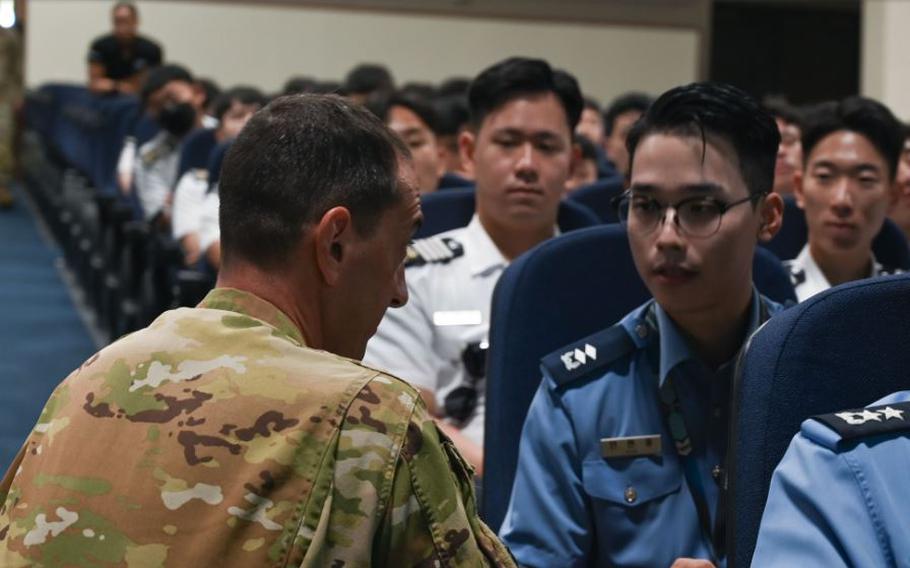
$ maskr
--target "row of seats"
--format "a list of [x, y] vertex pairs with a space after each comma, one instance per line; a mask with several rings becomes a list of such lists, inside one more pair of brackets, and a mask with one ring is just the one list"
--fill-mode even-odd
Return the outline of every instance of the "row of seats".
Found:
[[[128, 135], [134, 137], [139, 145], [156, 135], [157, 125], [143, 113], [138, 98], [131, 96], [95, 96], [79, 85], [50, 84], [30, 93], [26, 100], [25, 113], [29, 129], [39, 137], [44, 159], [29, 171], [29, 189], [56, 240], [61, 244], [66, 262], [83, 292], [87, 305], [93, 310], [100, 330], [115, 338], [145, 326], [164, 310], [178, 306], [195, 305], [214, 283], [213, 275], [205, 271], [185, 268], [179, 245], [168, 236], [156, 231], [143, 219], [135, 196], [123, 197], [116, 186], [116, 167], [120, 152]], [[181, 157], [181, 168], [204, 167], [214, 155], [214, 138], [203, 132], [190, 137]]]

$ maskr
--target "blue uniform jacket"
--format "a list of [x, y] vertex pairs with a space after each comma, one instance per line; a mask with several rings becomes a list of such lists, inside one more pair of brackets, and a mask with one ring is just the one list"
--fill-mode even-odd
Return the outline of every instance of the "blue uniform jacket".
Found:
[[827, 415], [805, 421], [773, 475], [769, 496], [761, 524], [752, 566], [773, 566], [827, 567], [854, 566], [910, 567], [910, 416], [910, 391], [902, 391], [880, 400], [870, 408]]
[[[660, 386], [672, 376], [693, 445], [693, 462], [714, 524], [719, 492], [714, 470], [723, 463], [726, 450], [730, 388], [734, 361], [713, 373], [696, 360], [672, 320], [657, 306], [650, 326], [646, 319], [650, 302], [628, 314], [619, 324], [634, 344], [624, 337], [617, 338], [616, 327], [586, 338], [544, 359], [542, 382], [531, 405], [522, 433], [518, 465], [509, 509], [500, 533], [522, 566], [670, 566], [677, 557], [711, 558], [710, 542], [702, 533], [695, 502], [660, 405]], [[660, 435], [661, 449], [656, 456], [604, 457], [601, 439]], [[754, 291], [749, 331], [756, 330], [762, 313], [775, 313], [781, 306], [763, 298], [767, 310], [760, 309], [759, 294]]]

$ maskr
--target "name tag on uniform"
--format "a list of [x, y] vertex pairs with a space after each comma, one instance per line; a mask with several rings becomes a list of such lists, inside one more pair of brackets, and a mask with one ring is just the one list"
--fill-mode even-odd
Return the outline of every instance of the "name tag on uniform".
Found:
[[608, 438], [604, 438], [600, 440], [602, 457], [606, 458], [623, 457], [634, 457], [652, 455], [657, 456], [661, 455], [661, 435], [646, 435], [644, 436], [639, 436]]
[[437, 311], [433, 313], [433, 322], [435, 326], [450, 326], [473, 325], [478, 325], [482, 323], [483, 319], [482, 312], [478, 310], [465, 310], [461, 311]]

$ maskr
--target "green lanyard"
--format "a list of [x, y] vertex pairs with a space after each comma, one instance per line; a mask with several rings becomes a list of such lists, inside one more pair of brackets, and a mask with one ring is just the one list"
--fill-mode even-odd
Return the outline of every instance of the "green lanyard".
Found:
[[[712, 528], [706, 495], [696, 460], [692, 454], [693, 446], [688, 430], [678, 391], [673, 382], [672, 376], [668, 376], [663, 385], [658, 387], [658, 396], [665, 425], [670, 433], [677, 455], [682, 463], [687, 486], [692, 497], [698, 516], [703, 539], [707, 543], [712, 563], [719, 565], [718, 559], [725, 556], [725, 482], [719, 488], [716, 526]], [[652, 302], [646, 311], [645, 320], [653, 334], [649, 356], [653, 368], [656, 373], [659, 369], [660, 350], [659, 331], [656, 315], [656, 303]], [[760, 297], [759, 326], [769, 318], [769, 310], [764, 299]]]

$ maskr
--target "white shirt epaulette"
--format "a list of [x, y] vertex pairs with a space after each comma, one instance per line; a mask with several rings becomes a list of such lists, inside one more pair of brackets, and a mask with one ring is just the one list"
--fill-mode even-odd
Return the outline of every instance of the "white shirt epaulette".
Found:
[[405, 265], [406, 267], [417, 266], [432, 263], [446, 263], [454, 259], [464, 255], [464, 249], [462, 244], [453, 238], [449, 237], [443, 237], [433, 236], [415, 241], [408, 247]]

